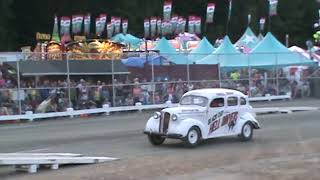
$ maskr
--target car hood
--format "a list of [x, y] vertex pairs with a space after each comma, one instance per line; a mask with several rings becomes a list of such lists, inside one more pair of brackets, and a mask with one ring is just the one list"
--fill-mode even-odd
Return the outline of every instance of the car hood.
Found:
[[177, 107], [167, 108], [162, 110], [162, 112], [167, 112], [171, 114], [189, 114], [204, 113], [206, 109], [205, 107], [197, 106], [179, 106]]

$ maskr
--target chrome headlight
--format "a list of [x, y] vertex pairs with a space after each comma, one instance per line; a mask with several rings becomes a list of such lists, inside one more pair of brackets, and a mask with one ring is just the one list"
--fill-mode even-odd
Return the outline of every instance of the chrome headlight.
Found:
[[171, 117], [172, 120], [174, 121], [178, 120], [178, 116], [175, 114], [174, 113]]
[[154, 120], [155, 119], [159, 119], [161, 115], [161, 113], [159, 112], [155, 112], [153, 115]]

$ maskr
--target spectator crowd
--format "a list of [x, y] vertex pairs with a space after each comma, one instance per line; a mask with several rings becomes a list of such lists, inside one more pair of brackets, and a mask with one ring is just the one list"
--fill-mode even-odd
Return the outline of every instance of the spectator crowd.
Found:
[[256, 97], [268, 95], [280, 95], [289, 94], [294, 98], [308, 96], [311, 94], [310, 85], [310, 81], [303, 76], [297, 78], [295, 74], [286, 73], [279, 71], [277, 76], [274, 71], [252, 70], [249, 75], [246, 71], [236, 70], [222, 74], [221, 81], [192, 81], [188, 82], [181, 79], [157, 79], [154, 83], [145, 78], [138, 78], [120, 77], [112, 81], [104, 79], [70, 79], [70, 90], [66, 79], [53, 79], [48, 77], [37, 82], [33, 79], [20, 79], [20, 89], [17, 88], [17, 79], [5, 70], [0, 67], [0, 115], [6, 115], [23, 113], [27, 111], [32, 111], [36, 113], [65, 111], [69, 107], [76, 109], [81, 109], [100, 108], [105, 104], [112, 106], [127, 106], [134, 105], [139, 102], [144, 105], [153, 104], [160, 104], [169, 101], [177, 103], [185, 92], [193, 89], [225, 87], [238, 90], [252, 97]]

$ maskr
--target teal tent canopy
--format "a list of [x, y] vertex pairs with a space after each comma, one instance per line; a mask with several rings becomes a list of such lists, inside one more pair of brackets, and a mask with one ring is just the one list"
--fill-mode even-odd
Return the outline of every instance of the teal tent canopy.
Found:
[[230, 68], [235, 67], [247, 67], [248, 63], [247, 58], [234, 47], [228, 36], [225, 36], [225, 37], [222, 44], [210, 55], [198, 61], [197, 60], [197, 64], [220, 64], [220, 67], [226, 67]]
[[133, 48], [137, 48], [139, 47], [142, 40], [130, 34], [125, 34], [119, 33], [121, 34], [118, 34], [111, 38], [111, 40], [117, 42], [124, 43], [128, 45], [131, 45], [129, 46]]
[[197, 47], [191, 51], [188, 57], [189, 64], [190, 63], [196, 62], [196, 61], [201, 59], [213, 53], [215, 49], [211, 43], [210, 43], [206, 37], [204, 37], [199, 43]]
[[294, 65], [307, 64], [312, 64], [315, 62], [297, 53], [293, 52], [292, 52], [280, 42], [269, 32], [261, 42], [254, 48], [249, 56], [250, 67], [251, 66], [273, 66], [277, 65], [284, 66]]
[[188, 63], [187, 58], [187, 56], [182, 54], [178, 52], [176, 52], [175, 48], [172, 46], [166, 38], [162, 37], [157, 43], [154, 49], [160, 51], [160, 55], [166, 58], [170, 61], [176, 64], [186, 64]]
[[253, 32], [250, 27], [248, 27], [245, 32], [239, 40], [237, 41], [235, 45], [240, 48], [243, 48], [244, 52], [244, 53], [248, 53], [258, 44], [260, 40], [257, 37]]

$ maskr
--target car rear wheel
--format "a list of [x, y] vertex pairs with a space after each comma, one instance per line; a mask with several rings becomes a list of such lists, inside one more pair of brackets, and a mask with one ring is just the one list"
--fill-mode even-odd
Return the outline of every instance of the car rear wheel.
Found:
[[149, 142], [153, 145], [159, 145], [163, 144], [163, 143], [165, 140], [165, 138], [158, 135], [148, 135]]
[[197, 146], [200, 140], [200, 132], [198, 128], [196, 127], [192, 127], [188, 132], [187, 136], [184, 139], [185, 144], [189, 147], [193, 147]]
[[248, 141], [252, 139], [253, 133], [253, 128], [251, 123], [250, 122], [246, 122], [243, 126], [241, 131], [240, 138], [244, 141]]

